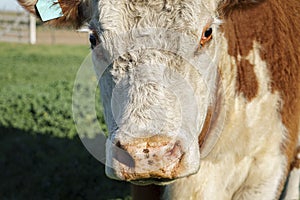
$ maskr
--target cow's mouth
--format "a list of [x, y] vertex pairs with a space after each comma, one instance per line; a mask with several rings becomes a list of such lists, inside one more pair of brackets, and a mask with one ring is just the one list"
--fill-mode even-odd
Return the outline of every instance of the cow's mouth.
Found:
[[169, 184], [175, 181], [176, 179], [160, 178], [152, 178], [150, 179], [143, 179], [131, 181], [130, 182], [136, 185], [142, 185], [140, 186], [153, 184], [158, 185], [163, 185], [161, 186]]

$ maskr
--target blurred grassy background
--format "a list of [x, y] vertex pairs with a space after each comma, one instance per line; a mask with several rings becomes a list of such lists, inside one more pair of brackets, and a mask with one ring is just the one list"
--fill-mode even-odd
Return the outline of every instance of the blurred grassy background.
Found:
[[[130, 199], [129, 192], [129, 185], [108, 179], [104, 173], [104, 166], [90, 155], [83, 146], [77, 135], [72, 116], [72, 91], [76, 73], [81, 63], [89, 52], [89, 47], [81, 45], [74, 45], [70, 46], [56, 45], [51, 46], [43, 45], [37, 45], [33, 46], [24, 44], [0, 43], [0, 199], [106, 199]], [[99, 116], [99, 120], [103, 123], [103, 116]]]

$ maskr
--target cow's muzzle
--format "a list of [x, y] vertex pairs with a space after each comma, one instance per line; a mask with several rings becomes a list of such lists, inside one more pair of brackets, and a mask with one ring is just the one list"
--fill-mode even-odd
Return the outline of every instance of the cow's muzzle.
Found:
[[192, 163], [197, 165], [195, 166], [186, 166], [191, 164], [186, 157], [186, 153], [189, 153], [188, 148], [184, 142], [178, 138], [175, 140], [169, 137], [163, 136], [152, 136], [154, 137], [139, 139], [135, 139], [128, 142], [116, 141], [116, 143], [107, 144], [107, 161], [106, 172], [109, 177], [116, 179], [128, 181], [138, 184], [152, 184], [150, 183], [162, 184], [187, 175], [195, 173], [198, 169], [198, 163]]

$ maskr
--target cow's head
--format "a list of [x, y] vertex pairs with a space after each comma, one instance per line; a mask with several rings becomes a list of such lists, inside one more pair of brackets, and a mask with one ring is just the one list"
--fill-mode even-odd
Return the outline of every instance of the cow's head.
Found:
[[[90, 41], [93, 52], [93, 60], [100, 77], [100, 85], [106, 120], [110, 133], [107, 145], [107, 175], [113, 178], [141, 183], [162, 183], [196, 173], [199, 169], [200, 163], [200, 148], [207, 133], [215, 111], [218, 100], [219, 87], [218, 64], [218, 52], [222, 48], [218, 39], [223, 36], [218, 29], [220, 10], [225, 14], [229, 12], [231, 8], [248, 3], [254, 3], [254, 1], [222, 0], [101, 0], [59, 0], [64, 16], [50, 22], [57, 25], [70, 24], [77, 27], [85, 22], [89, 23], [91, 31]], [[18, 0], [24, 7], [38, 15], [36, 8], [36, 0]]]

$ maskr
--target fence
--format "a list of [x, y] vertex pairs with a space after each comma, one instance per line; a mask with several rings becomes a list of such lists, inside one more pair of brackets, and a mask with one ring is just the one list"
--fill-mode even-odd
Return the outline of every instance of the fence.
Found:
[[36, 26], [35, 16], [30, 15], [26, 12], [10, 12], [0, 11], [0, 41], [9, 42], [29, 43], [33, 44], [37, 43], [38, 44], [82, 44], [87, 45], [89, 44], [88, 39], [88, 30], [82, 30], [78, 31], [66, 29], [58, 29], [46, 25], [44, 26]]
[[29, 43], [34, 44], [36, 41], [36, 25], [35, 18], [27, 13], [25, 12], [6, 12], [2, 11], [1, 13], [0, 11], [0, 41], [13, 42]]

